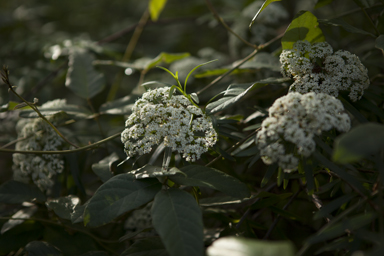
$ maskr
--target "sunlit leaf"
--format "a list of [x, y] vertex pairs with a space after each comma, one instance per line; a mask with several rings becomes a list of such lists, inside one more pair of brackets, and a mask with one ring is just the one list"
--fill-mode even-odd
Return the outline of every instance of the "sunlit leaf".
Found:
[[160, 191], [156, 196], [152, 208], [152, 222], [164, 245], [168, 253], [172, 256], [195, 256], [204, 254], [203, 237], [203, 228], [202, 213], [194, 198], [185, 191], [171, 188], [171, 189]]
[[69, 57], [68, 70], [65, 85], [77, 95], [85, 99], [90, 99], [99, 93], [104, 89], [105, 83], [104, 75], [96, 71], [93, 66], [94, 56], [86, 51], [82, 49], [75, 49]]
[[157, 21], [159, 16], [166, 4], [167, 0], [150, 0], [149, 5], [149, 10], [152, 22], [153, 21]]
[[148, 164], [146, 165], [130, 172], [129, 173], [134, 175], [136, 179], [141, 179], [155, 177], [172, 176], [178, 174], [182, 175], [183, 176], [187, 176], [183, 172], [178, 169], [179, 168], [174, 167], [165, 172], [162, 168], [162, 167], [157, 166], [153, 166]]
[[38, 209], [39, 208], [35, 205], [30, 206], [32, 207], [25, 208], [18, 211], [14, 214], [11, 217], [15, 219], [10, 219], [5, 223], [4, 224], [1, 229], [1, 234], [2, 234], [13, 228], [18, 225], [24, 222], [23, 218], [24, 219], [27, 219], [33, 216], [33, 215]]
[[333, 0], [318, 0], [314, 8], [315, 9], [320, 8], [329, 4], [333, 2]]
[[46, 202], [47, 207], [52, 210], [61, 218], [70, 220], [72, 219], [72, 215], [75, 208], [77, 206], [80, 204], [80, 200], [77, 196], [71, 195], [54, 199], [51, 199]]
[[113, 177], [99, 187], [87, 205], [84, 214], [84, 221], [85, 225], [94, 226], [99, 226], [107, 223], [111, 221], [115, 218], [127, 212], [143, 205], [152, 200], [157, 192], [161, 189], [161, 184], [155, 179], [136, 180], [132, 174], [121, 174]]
[[264, 241], [253, 239], [238, 237], [226, 237], [216, 240], [207, 250], [207, 256], [256, 256], [278, 256], [282, 255], [287, 256], [294, 256], [295, 252], [294, 245], [289, 241]]
[[301, 40], [306, 40], [311, 43], [322, 42], [326, 40], [319, 26], [317, 19], [311, 12], [307, 11], [300, 11], [295, 17], [285, 32], [284, 36], [281, 40], [283, 50], [292, 49], [295, 42]]
[[[165, 63], [169, 64], [173, 62], [187, 57], [191, 55], [190, 54], [186, 52], [182, 53], [171, 53], [161, 52], [158, 56], [153, 59], [146, 64], [144, 69], [148, 70], [152, 68], [161, 63]], [[161, 0], [163, 1], [165, 0]]]
[[375, 123], [366, 123], [357, 126], [347, 133], [340, 136], [335, 140], [335, 144], [333, 156], [333, 160], [339, 163], [348, 163], [355, 162], [365, 157], [375, 153], [384, 148], [384, 125]]
[[140, 96], [141, 95], [131, 94], [122, 98], [112, 101], [107, 102], [101, 105], [99, 110], [100, 114], [117, 115], [127, 115], [132, 113], [132, 108], [135, 102]]
[[203, 166], [195, 165], [188, 165], [181, 168], [180, 170], [187, 175], [186, 177], [182, 175], [178, 174], [169, 178], [177, 184], [192, 186], [200, 186], [207, 187], [218, 190], [226, 194], [239, 199], [248, 198], [250, 195], [250, 191], [246, 185], [235, 178], [225, 173], [215, 169]]

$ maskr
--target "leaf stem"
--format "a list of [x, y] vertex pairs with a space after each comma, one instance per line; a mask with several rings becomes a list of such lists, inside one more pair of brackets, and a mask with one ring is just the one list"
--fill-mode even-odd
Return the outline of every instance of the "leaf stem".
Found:
[[245, 44], [255, 49], [258, 49], [258, 46], [249, 42], [248, 41], [244, 39], [230, 28], [219, 15], [215, 9], [210, 1], [211, 0], [206, 0], [206, 2], [207, 6], [214, 16], [217, 21], [229, 32], [235, 36], [241, 41]]
[[41, 113], [38, 109], [34, 104], [27, 101], [20, 95], [15, 91], [9, 80], [9, 71], [7, 67], [5, 66], [3, 66], [3, 71], [1, 74], [2, 79], [4, 83], [8, 85], [10, 91], [14, 94], [21, 100], [37, 113], [39, 116], [41, 118], [52, 127], [57, 134], [65, 141], [76, 148], [78, 148], [79, 147], [68, 140], [68, 139], [64, 137], [64, 136], [48, 119], [43, 115]]

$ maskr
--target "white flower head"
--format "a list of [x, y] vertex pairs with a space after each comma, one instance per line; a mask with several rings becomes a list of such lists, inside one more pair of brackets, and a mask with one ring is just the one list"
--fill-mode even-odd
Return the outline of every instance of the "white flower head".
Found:
[[349, 98], [353, 101], [359, 100], [370, 83], [367, 70], [356, 55], [349, 53], [351, 52], [341, 50], [334, 53], [332, 47], [326, 42], [315, 43], [311, 45], [308, 41], [297, 41], [294, 45], [293, 49], [284, 50], [280, 56], [280, 61], [282, 65], [281, 70], [283, 75], [287, 77], [292, 77], [295, 81], [290, 88], [290, 92], [306, 93], [311, 91], [319, 93], [325, 93], [337, 97], [340, 91], [349, 91]]
[[132, 113], [125, 122], [126, 129], [121, 133], [121, 140], [124, 144], [126, 153], [128, 157], [145, 154], [151, 151], [153, 146], [164, 142], [164, 146], [172, 148], [173, 151], [178, 151], [188, 161], [195, 161], [200, 158], [201, 154], [205, 152], [217, 142], [217, 134], [213, 127], [211, 119], [203, 113], [201, 109], [192, 104], [184, 95], [173, 95], [169, 97], [170, 88], [165, 87], [147, 91], [134, 105], [132, 109]]
[[263, 161], [267, 164], [271, 164], [277, 162], [280, 167], [286, 170], [291, 170], [297, 167], [299, 160], [298, 156], [308, 157], [314, 152], [316, 144], [313, 138], [316, 134], [320, 136], [321, 132], [330, 130], [334, 128], [341, 132], [347, 132], [350, 128], [350, 120], [348, 115], [344, 111], [342, 103], [332, 96], [322, 93], [317, 94], [313, 92], [305, 94], [293, 92], [276, 100], [273, 105], [269, 108], [269, 117], [264, 120], [262, 124], [262, 129], [256, 134], [256, 142], [260, 151]]
[[[15, 180], [27, 183], [32, 182], [36, 184], [42, 191], [46, 191], [52, 188], [54, 184], [52, 178], [57, 174], [62, 172], [64, 168], [64, 162], [61, 155], [51, 154], [36, 155], [15, 153], [13, 156], [13, 167], [14, 173], [13, 175]], [[43, 120], [39, 118], [33, 119], [20, 119], [16, 127], [20, 141], [16, 142], [15, 150], [45, 151], [54, 151], [62, 149], [64, 142], [62, 138]], [[64, 112], [45, 117], [51, 122], [56, 125], [62, 121], [65, 116]]]

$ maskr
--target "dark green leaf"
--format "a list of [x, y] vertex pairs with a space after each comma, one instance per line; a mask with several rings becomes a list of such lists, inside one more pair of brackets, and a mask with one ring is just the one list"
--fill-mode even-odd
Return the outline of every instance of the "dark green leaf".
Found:
[[311, 13], [307, 11], [300, 11], [295, 17], [285, 32], [284, 36], [281, 40], [283, 50], [292, 49], [295, 42], [301, 40], [306, 40], [311, 43], [322, 42], [326, 40], [320, 28], [316, 17]]
[[[18, 225], [24, 222], [23, 218], [24, 219], [27, 219], [33, 216], [33, 215], [38, 209], [36, 205], [32, 205], [32, 206], [18, 211], [14, 214], [11, 216], [16, 219], [10, 219], [5, 223], [4, 224], [1, 229], [1, 234], [2, 234], [13, 228]], [[17, 219], [20, 218], [22, 219]]]
[[60, 218], [71, 220], [72, 219], [72, 215], [75, 208], [77, 206], [80, 204], [80, 199], [76, 196], [72, 195], [69, 195], [69, 196], [57, 198], [58, 199], [52, 199], [47, 201], [46, 204], [48, 208], [53, 210]]
[[93, 66], [94, 56], [86, 51], [82, 49], [75, 49], [69, 57], [69, 66], [67, 75], [65, 85], [77, 95], [85, 99], [90, 99], [102, 91], [104, 87], [105, 83], [104, 75], [96, 71]]
[[378, 36], [375, 42], [375, 47], [381, 50], [384, 55], [384, 35], [380, 35], [379, 38]]
[[29, 201], [30, 202], [36, 200], [43, 203], [46, 199], [45, 195], [39, 190], [36, 186], [19, 182], [17, 181], [11, 180], [4, 183], [0, 186], [0, 202], [10, 204], [17, 204], [21, 203], [25, 201]]
[[320, 8], [329, 4], [333, 2], [333, 0], [318, 0], [314, 8], [315, 9]]
[[25, 248], [28, 254], [28, 256], [40, 256], [44, 255], [51, 256], [59, 256], [63, 255], [61, 251], [59, 249], [48, 243], [43, 241], [35, 241], [28, 243]]
[[119, 242], [123, 242], [123, 241], [131, 239], [141, 233], [152, 230], [154, 228], [149, 227], [151, 228], [145, 228], [131, 233], [127, 233], [127, 234], [119, 238]]
[[194, 198], [186, 192], [178, 189], [161, 190], [156, 196], [152, 208], [152, 219], [154, 227], [160, 236], [168, 253], [172, 256], [196, 256], [204, 254], [203, 237], [203, 228], [202, 213]]
[[268, 167], [268, 168], [261, 182], [261, 185], [259, 186], [263, 187], [267, 184], [270, 179], [276, 172], [278, 168], [278, 165], [277, 164], [273, 164], [269, 166]]
[[264, 2], [256, 14], [253, 18], [250, 24], [249, 23], [249, 28], [251, 28], [259, 14], [267, 7], [270, 3], [278, 1], [282, 1], [280, 0], [265, 0]]
[[370, 36], [375, 37], [375, 35], [366, 31], [355, 27], [351, 25], [345, 21], [341, 18], [336, 18], [334, 19], [325, 19], [319, 20], [319, 22], [325, 25], [335, 26], [339, 26], [346, 30], [347, 31], [353, 33], [366, 35]]
[[194, 186], [200, 186], [212, 188], [222, 192], [233, 197], [240, 199], [246, 198], [250, 197], [250, 191], [246, 185], [235, 178], [225, 173], [215, 169], [203, 166], [195, 165], [187, 165], [189, 166], [182, 167], [181, 171], [187, 175], [188, 177], [178, 174], [169, 178], [176, 183], [181, 185]]
[[365, 0], [352, 0], [361, 8], [368, 8], [370, 7], [370, 3], [369, 2], [371, 1]]
[[302, 161], [305, 161], [303, 164], [307, 186], [308, 194], [311, 195], [314, 193], [315, 189], [314, 173], [313, 172], [314, 166], [311, 164], [304, 160]]
[[230, 85], [224, 93], [224, 97], [207, 105], [206, 110], [207, 114], [213, 114], [217, 112], [221, 111], [231, 106], [245, 96], [248, 92], [258, 88], [260, 88], [269, 84], [278, 84], [290, 81], [290, 78], [275, 78], [271, 77], [266, 79], [256, 82], [252, 84], [236, 84]]
[[113, 175], [112, 171], [112, 167], [113, 163], [119, 160], [119, 158], [118, 156], [115, 152], [105, 158], [99, 162], [92, 165], [92, 169], [95, 174], [104, 182], [105, 182], [110, 179]]
[[136, 180], [132, 174], [121, 174], [111, 178], [107, 182], [100, 186], [91, 199], [86, 207], [84, 214], [84, 224], [91, 226], [99, 226], [107, 223], [111, 221], [115, 218], [127, 212], [143, 205], [152, 200], [155, 195], [161, 188], [161, 184], [155, 179]]
[[163, 9], [167, 1], [168, 0], [150, 0], [149, 5], [149, 10], [150, 16], [152, 21], [157, 21], [159, 16]]
[[129, 173], [134, 175], [136, 179], [142, 179], [155, 177], [172, 176], [178, 174], [182, 175], [183, 176], [187, 176], [184, 173], [175, 167], [172, 168], [167, 171], [163, 171], [162, 167], [157, 166], [153, 166], [148, 164], [138, 169], [132, 171]]
[[261, 209], [269, 207], [281, 202], [287, 199], [288, 197], [292, 196], [292, 193], [286, 193], [277, 195], [272, 193], [259, 193], [256, 197], [261, 199], [252, 204], [251, 207], [253, 209]]
[[146, 239], [138, 240], [120, 255], [121, 256], [167, 256], [169, 255], [160, 239], [156, 238], [152, 238], [150, 239]]
[[335, 145], [334, 149], [333, 160], [339, 163], [349, 163], [357, 161], [363, 158], [375, 153], [384, 148], [384, 125], [375, 123], [366, 123], [357, 126], [349, 132], [338, 137], [335, 141]]
[[345, 219], [342, 221], [336, 224], [332, 225], [318, 233], [318, 234], [311, 236], [307, 241], [307, 243], [312, 244], [313, 244], [325, 241], [333, 238], [338, 237], [346, 233], [346, 230], [354, 231], [355, 230], [365, 226], [369, 224], [376, 217], [376, 213], [368, 213], [364, 214], [361, 214], [353, 217], [349, 219]]
[[340, 208], [343, 204], [348, 202], [353, 199], [356, 195], [352, 194], [347, 194], [343, 196], [342, 196], [323, 206], [314, 216], [314, 220], [325, 217], [335, 210]]
[[140, 96], [135, 94], [131, 94], [122, 98], [112, 101], [107, 102], [101, 105], [99, 110], [100, 114], [117, 115], [127, 115], [132, 113], [132, 108], [135, 102]]
[[363, 187], [362, 183], [358, 178], [353, 176], [335, 164], [319, 153], [320, 152], [314, 151], [313, 155], [321, 164], [328, 168], [336, 174], [342, 179], [357, 189], [361, 192], [366, 194], [367, 192], [365, 188]]
[[238, 237], [224, 237], [215, 241], [207, 250], [207, 256], [257, 256], [282, 256], [280, 255], [289, 256], [294, 256], [295, 252], [294, 245], [289, 241], [264, 241], [253, 239]]
[[354, 106], [345, 99], [343, 97], [339, 96], [339, 98], [342, 102], [344, 106], [345, 109], [350, 113], [361, 123], [364, 123], [369, 121], [365, 118], [365, 116], [360, 113]]
[[285, 218], [292, 220], [300, 220], [303, 219], [299, 216], [293, 213], [283, 209], [273, 206], [269, 206], [268, 208], [274, 212]]
[[88, 252], [84, 254], [80, 255], [81, 256], [108, 256], [108, 253], [107, 252], [99, 251], [90, 251], [92, 252]]

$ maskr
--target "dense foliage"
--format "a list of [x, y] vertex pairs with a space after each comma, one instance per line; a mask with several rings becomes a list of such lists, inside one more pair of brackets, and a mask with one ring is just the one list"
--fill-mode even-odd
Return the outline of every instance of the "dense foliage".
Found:
[[0, 91], [0, 255], [168, 255], [172, 256], [331, 255], [375, 256], [384, 255], [384, 0], [239, 0], [184, 1], [168, 0], [132, 1], [67, 1], [0, 1], [0, 61], [2, 65]]

